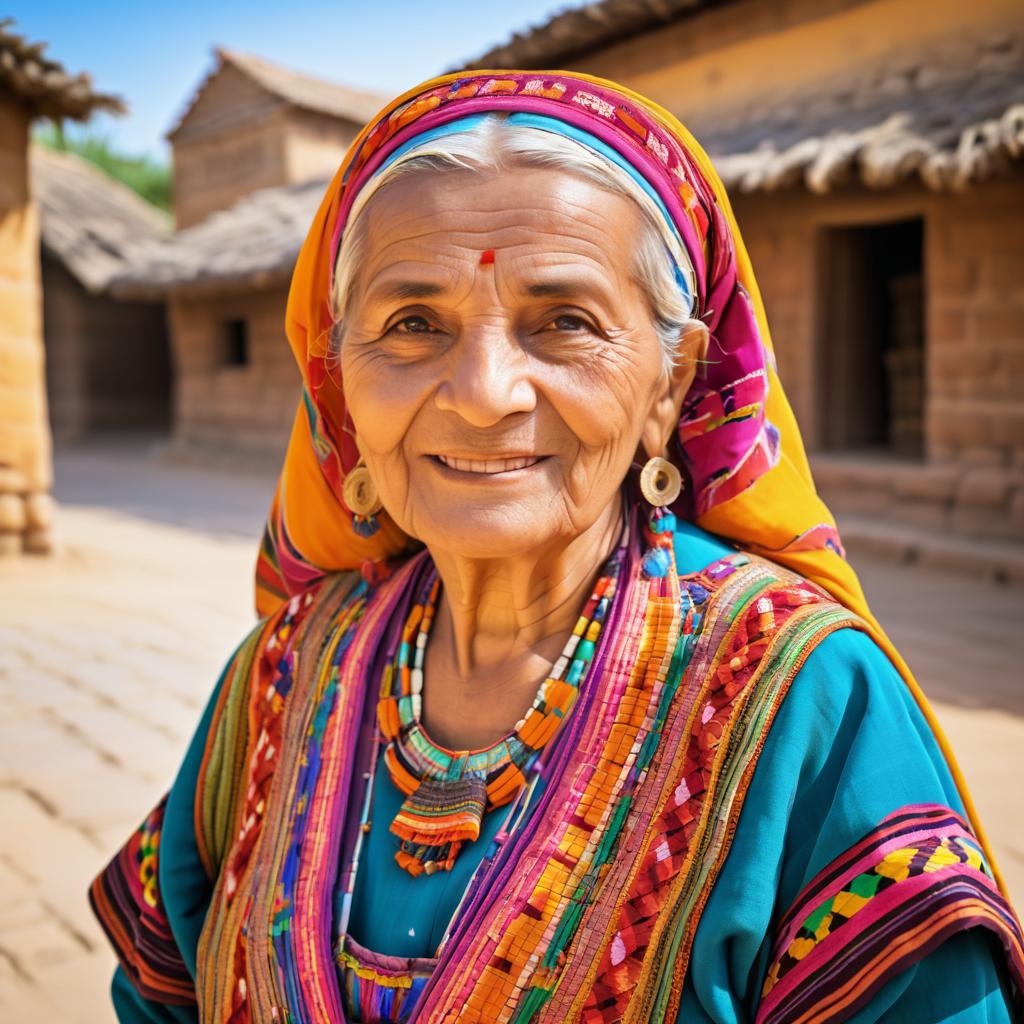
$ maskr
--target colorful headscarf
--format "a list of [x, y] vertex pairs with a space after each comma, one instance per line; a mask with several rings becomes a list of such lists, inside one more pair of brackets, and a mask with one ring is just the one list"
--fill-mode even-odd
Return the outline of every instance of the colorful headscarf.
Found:
[[401, 555], [413, 543], [383, 512], [380, 531], [368, 538], [355, 533], [341, 493], [345, 475], [358, 461], [342, 383], [330, 359], [332, 270], [355, 196], [386, 162], [421, 136], [473, 115], [501, 112], [573, 137], [623, 166], [652, 197], [680, 237], [693, 267], [694, 311], [710, 329], [708, 362], [693, 384], [682, 409], [678, 439], [688, 483], [680, 512], [704, 528], [783, 565], [824, 587], [838, 601], [863, 618], [912, 691], [944, 749], [979, 838], [984, 839], [967, 792], [936, 721], [907, 666], [871, 614], [855, 571], [846, 561], [832, 515], [816, 493], [797, 424], [776, 372], [769, 329], [753, 271], [722, 183], [702, 148], [674, 116], [639, 95], [605, 80], [566, 72], [483, 71], [438, 78], [395, 99], [359, 134], [329, 187], [297, 260], [287, 305], [286, 332], [303, 377], [303, 391], [257, 565], [257, 609], [266, 615], [322, 575]]

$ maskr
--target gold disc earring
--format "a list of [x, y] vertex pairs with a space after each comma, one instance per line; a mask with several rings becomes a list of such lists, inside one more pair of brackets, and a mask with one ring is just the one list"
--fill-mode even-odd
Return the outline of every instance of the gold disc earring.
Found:
[[346, 474], [343, 485], [343, 498], [350, 511], [356, 515], [364, 517], [371, 517], [383, 508], [376, 486], [361, 456], [356, 466]]
[[682, 488], [682, 479], [679, 469], [664, 457], [654, 456], [646, 462], [640, 474], [640, 486], [644, 498], [651, 506], [660, 507], [671, 505], [678, 497]]

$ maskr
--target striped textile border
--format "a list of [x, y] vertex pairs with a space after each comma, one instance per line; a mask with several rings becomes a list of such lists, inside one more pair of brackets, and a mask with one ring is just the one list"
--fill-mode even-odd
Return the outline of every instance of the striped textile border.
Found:
[[1024, 1011], [1024, 934], [1013, 910], [999, 891], [978, 842], [960, 816], [948, 808], [931, 804], [907, 806], [896, 811], [812, 879], [779, 923], [755, 1024], [811, 1024], [844, 1021], [866, 1005], [891, 978], [914, 964], [957, 932], [976, 927], [986, 928], [997, 936], [1005, 950], [1018, 1008]]
[[91, 906], [112, 945], [125, 972], [143, 997], [167, 1004], [196, 1005], [194, 983], [175, 942], [159, 892], [157, 870], [159, 844], [167, 797], [165, 796], [92, 884], [89, 893]]

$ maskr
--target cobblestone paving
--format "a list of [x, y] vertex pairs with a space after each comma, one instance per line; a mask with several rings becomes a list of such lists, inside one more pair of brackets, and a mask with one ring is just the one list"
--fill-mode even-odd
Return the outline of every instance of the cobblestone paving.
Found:
[[[110, 1024], [114, 1019], [107, 992], [113, 960], [84, 900], [88, 882], [169, 783], [223, 661], [250, 623], [250, 577], [254, 547], [270, 486], [268, 478], [160, 465], [137, 447], [78, 451], [59, 458], [57, 466], [63, 545], [55, 558], [0, 562], [0, 685], [4, 707], [0, 737], [0, 1020], [68, 1024]], [[1024, 766], [1024, 704], [1019, 666], [1024, 662], [1024, 592], [884, 563], [860, 563], [875, 608], [936, 700], [937, 712], [955, 745], [1018, 901], [1024, 898], [1024, 798], [1007, 780], [1021, 777]], [[986, 653], [967, 646], [981, 638]]]

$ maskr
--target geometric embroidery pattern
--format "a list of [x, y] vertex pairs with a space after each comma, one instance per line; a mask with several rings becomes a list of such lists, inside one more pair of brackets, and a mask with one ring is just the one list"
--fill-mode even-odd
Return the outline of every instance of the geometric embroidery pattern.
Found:
[[953, 864], [966, 864], [977, 870], [990, 874], [980, 847], [966, 837], [937, 838], [929, 837], [915, 847], [906, 847], [893, 850], [869, 870], [856, 876], [834, 895], [825, 900], [806, 917], [790, 945], [768, 972], [761, 995], [766, 996], [788, 971], [807, 956], [817, 945], [853, 919], [871, 900], [884, 892], [890, 886], [918, 874], [934, 872]]
[[1019, 1011], [1024, 1009], [1024, 936], [1015, 914], [998, 889], [978, 843], [963, 820], [949, 808], [937, 805], [916, 805], [898, 809], [825, 868], [808, 884], [779, 924], [755, 1024], [811, 1024], [845, 1020], [867, 1004], [885, 984], [960, 931], [978, 927], [991, 931], [1003, 945]]

